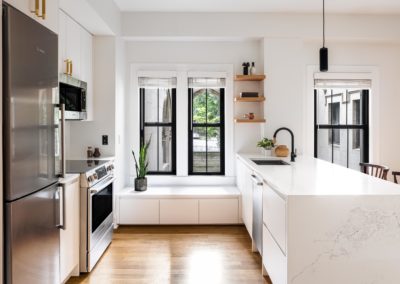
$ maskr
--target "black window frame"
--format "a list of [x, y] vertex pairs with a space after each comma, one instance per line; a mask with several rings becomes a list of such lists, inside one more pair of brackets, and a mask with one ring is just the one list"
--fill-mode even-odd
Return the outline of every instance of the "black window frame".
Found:
[[[171, 150], [172, 160], [171, 171], [150, 171], [146, 174], [151, 175], [176, 175], [176, 88], [171, 88], [172, 104], [172, 119], [170, 123], [156, 122], [145, 122], [145, 88], [139, 88], [140, 100], [140, 146], [144, 145], [145, 141], [144, 142], [145, 136], [145, 127], [156, 127], [157, 129], [164, 126], [167, 127], [171, 127], [172, 137], [172, 141]], [[159, 145], [157, 145], [157, 164], [159, 161]], [[159, 103], [159, 88], [157, 88], [157, 102]], [[157, 139], [157, 143], [159, 143], [159, 139]]]
[[[349, 134], [350, 130], [362, 130], [362, 134], [360, 138], [360, 146], [362, 150], [360, 153], [360, 162], [367, 163], [369, 162], [369, 90], [361, 89], [360, 104], [360, 111], [362, 111], [361, 122], [359, 125], [349, 124], [344, 125], [342, 124], [335, 125], [329, 124], [318, 124], [317, 121], [318, 117], [317, 112], [318, 114], [317, 95], [318, 97], [317, 88], [314, 91], [314, 157], [318, 159], [318, 129], [324, 129], [331, 130], [333, 137], [336, 130], [347, 130], [347, 137], [346, 141], [347, 145], [347, 167], [349, 167], [349, 152], [352, 147], [349, 142]], [[331, 162], [334, 163], [334, 148], [335, 144], [330, 144], [332, 149]], [[348, 114], [348, 103], [346, 105], [346, 117]], [[346, 103], [347, 103], [347, 93], [346, 95]], [[331, 140], [334, 141], [334, 136]]]
[[[193, 120], [193, 88], [188, 88], [188, 126], [188, 175], [225, 175], [225, 88], [219, 88], [220, 92], [220, 118], [219, 123], [195, 123]], [[193, 172], [193, 131], [194, 127], [220, 127], [220, 172]], [[208, 159], [206, 158], [206, 167], [207, 168]], [[206, 156], [208, 152], [206, 149]], [[204, 89], [209, 89], [208, 87]], [[207, 103], [206, 106], [207, 109]]]

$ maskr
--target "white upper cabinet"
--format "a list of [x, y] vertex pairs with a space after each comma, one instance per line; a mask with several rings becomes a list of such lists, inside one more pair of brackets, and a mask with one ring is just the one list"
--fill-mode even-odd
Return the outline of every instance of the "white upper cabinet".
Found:
[[66, 21], [67, 15], [60, 10], [59, 13], [59, 38], [58, 36], [59, 42], [59, 55], [58, 53], [59, 59], [59, 64], [58, 62], [59, 69], [59, 73], [66, 73], [66, 63], [63, 61], [67, 59], [66, 43], [67, 41], [67, 23]]
[[91, 34], [84, 29], [81, 29], [81, 52], [80, 59], [81, 57], [80, 68], [80, 72], [81, 80], [87, 82], [86, 104], [87, 112], [87, 120], [89, 121], [93, 120], [93, 77], [92, 79], [93, 73], [93, 58], [92, 60], [93, 52], [93, 38]]
[[6, 2], [13, 6], [27, 15], [38, 22], [45, 26], [49, 29], [58, 34], [58, 18], [59, 0], [8, 0], [4, 2]]
[[81, 79], [81, 33], [82, 27], [72, 19], [70, 17], [66, 16], [66, 59], [71, 60], [72, 66], [72, 71], [71, 76], [75, 78]]
[[61, 10], [59, 12], [59, 73], [66, 73], [67, 65], [66, 61], [69, 60], [71, 63], [72, 71], [71, 76], [87, 83], [86, 103], [87, 113], [87, 120], [93, 120], [93, 78], [92, 80], [93, 72], [93, 36], [86, 30]]

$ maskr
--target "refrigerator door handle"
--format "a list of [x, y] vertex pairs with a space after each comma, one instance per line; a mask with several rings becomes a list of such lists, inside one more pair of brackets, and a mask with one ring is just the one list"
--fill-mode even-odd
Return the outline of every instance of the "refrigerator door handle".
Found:
[[57, 188], [57, 190], [60, 202], [59, 210], [60, 210], [59, 214], [60, 218], [59, 223], [57, 226], [57, 228], [61, 229], [66, 230], [65, 209], [65, 184], [59, 184]]
[[66, 175], [66, 168], [65, 149], [65, 104], [60, 104], [61, 116], [61, 169], [62, 169], [61, 173], [62, 177], [65, 177]]

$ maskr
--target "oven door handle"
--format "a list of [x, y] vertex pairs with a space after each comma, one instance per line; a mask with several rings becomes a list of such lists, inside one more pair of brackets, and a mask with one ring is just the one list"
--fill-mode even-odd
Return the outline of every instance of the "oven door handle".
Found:
[[106, 179], [100, 183], [95, 185], [94, 187], [90, 188], [90, 192], [91, 196], [98, 193], [108, 186], [110, 184], [114, 182], [116, 178], [115, 177], [111, 177]]

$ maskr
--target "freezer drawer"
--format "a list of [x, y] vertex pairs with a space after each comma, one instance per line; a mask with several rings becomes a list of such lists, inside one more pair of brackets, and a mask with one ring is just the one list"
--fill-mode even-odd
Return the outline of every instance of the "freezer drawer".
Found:
[[59, 238], [60, 234], [58, 226], [60, 222], [60, 193], [56, 183], [53, 185], [31, 195], [10, 203], [6, 203], [6, 277], [7, 283], [53, 284], [59, 282]]

